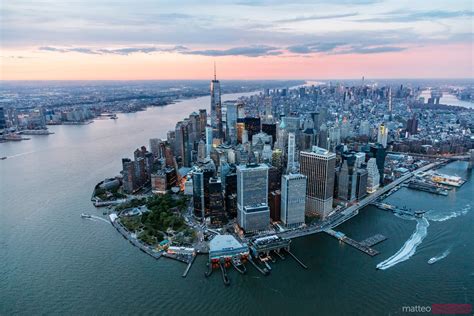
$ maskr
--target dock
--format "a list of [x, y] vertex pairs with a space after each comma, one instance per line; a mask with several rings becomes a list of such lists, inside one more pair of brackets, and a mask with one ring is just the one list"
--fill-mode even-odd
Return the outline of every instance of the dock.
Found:
[[[325, 232], [330, 235], [351, 246], [363, 252], [372, 257], [378, 255], [379, 253], [378, 251], [372, 248], [365, 243], [356, 241], [348, 237], [344, 234], [342, 232], [338, 232], [331, 229], [329, 229], [325, 230]], [[363, 241], [366, 242], [376, 242], [378, 243], [386, 239], [383, 235], [385, 239], [378, 241], [382, 238], [376, 235], [365, 240]]]
[[270, 273], [266, 268], [264, 269], [260, 268], [250, 257], [248, 261], [260, 272], [264, 275], [268, 275]]
[[186, 277], [192, 265], [193, 264], [196, 257], [196, 255], [193, 255], [191, 260], [188, 264], [182, 276], [184, 278]]
[[377, 244], [386, 240], [387, 238], [386, 236], [379, 234], [377, 234], [373, 236], [366, 239], [359, 243], [361, 244], [368, 247], [371, 247]]
[[285, 251], [299, 264], [305, 269], [308, 269], [308, 267], [300, 260], [291, 252], [288, 250]]

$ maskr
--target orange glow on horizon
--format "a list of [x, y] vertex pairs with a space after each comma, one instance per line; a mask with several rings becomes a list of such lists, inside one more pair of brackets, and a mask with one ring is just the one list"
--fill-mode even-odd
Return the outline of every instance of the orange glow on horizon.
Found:
[[[327, 54], [295, 55], [286, 54], [277, 56], [259, 57], [228, 56], [216, 57], [189, 55], [175, 53], [135, 54], [126, 56], [118, 55], [92, 55], [76, 53], [8, 51], [2, 51], [1, 74], [0, 79], [5, 80], [137, 80], [210, 79], [213, 75], [213, 61], [217, 62], [217, 77], [223, 80], [238, 79], [242, 80], [265, 79], [332, 79], [359, 78], [363, 76], [369, 78], [468, 78], [474, 75], [472, 44], [459, 44], [418, 47], [399, 52], [369, 54], [325, 55]], [[16, 58], [12, 56], [21, 56], [24, 58]]]

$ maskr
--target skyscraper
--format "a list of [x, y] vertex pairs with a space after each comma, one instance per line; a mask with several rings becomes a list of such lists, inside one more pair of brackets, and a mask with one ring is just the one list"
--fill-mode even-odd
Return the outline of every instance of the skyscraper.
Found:
[[376, 158], [370, 158], [367, 164], [367, 170], [368, 174], [367, 177], [367, 191], [368, 193], [372, 193], [376, 191], [379, 187], [380, 183], [380, 176], [376, 162]]
[[0, 129], [4, 129], [6, 127], [6, 123], [4, 109], [3, 107], [0, 107]]
[[156, 158], [161, 158], [162, 154], [161, 153], [161, 145], [162, 141], [160, 139], [156, 138], [153, 138], [149, 140], [150, 148], [150, 150]]
[[213, 134], [213, 130], [211, 126], [206, 126], [205, 130], [206, 146], [206, 157], [208, 157], [209, 159], [211, 152], [212, 148]]
[[288, 136], [288, 155], [287, 172], [289, 172], [293, 170], [295, 166], [295, 134], [293, 133], [289, 133]]
[[226, 102], [227, 107], [226, 108], [226, 141], [228, 141], [232, 144], [236, 144], [237, 142], [237, 123], [238, 113], [237, 104], [234, 102]]
[[355, 156], [351, 155], [345, 159], [341, 168], [339, 172], [338, 181], [338, 198], [342, 200], [350, 202], [356, 200], [356, 186], [357, 176], [355, 166]]
[[203, 136], [205, 135], [205, 129], [207, 125], [207, 113], [206, 109], [200, 109], [199, 112], [199, 121], [200, 135]]
[[213, 137], [221, 140], [223, 131], [222, 124], [222, 112], [221, 97], [220, 82], [216, 78], [216, 74], [215, 63], [214, 66], [214, 78], [211, 82], [210, 90], [211, 96], [211, 125], [213, 132]]
[[216, 224], [220, 225], [227, 221], [226, 220], [224, 205], [223, 194], [221, 181], [218, 177], [213, 177], [209, 179], [208, 187], [209, 185], [209, 212], [210, 220], [211, 224]]
[[383, 148], [385, 148], [387, 147], [388, 135], [388, 128], [386, 127], [385, 126], [383, 122], [379, 127], [377, 137], [377, 143], [381, 144]]
[[285, 226], [299, 226], [305, 222], [306, 187], [307, 181], [307, 177], [301, 174], [290, 174], [282, 176], [281, 201], [281, 220]]
[[195, 216], [202, 218], [203, 218], [205, 214], [204, 185], [204, 175], [203, 170], [199, 169], [198, 169], [193, 172], [192, 178], [193, 184], [193, 198], [194, 212]]
[[247, 231], [245, 232], [262, 230], [268, 227], [270, 218], [269, 210], [267, 202], [268, 196], [268, 166], [264, 164], [237, 165], [237, 221], [240, 227]]
[[407, 125], [406, 129], [409, 134], [412, 135], [417, 134], [418, 130], [418, 121], [415, 113], [414, 113], [412, 118], [407, 120]]
[[306, 199], [306, 214], [316, 214], [324, 218], [331, 212], [333, 200], [334, 182], [336, 155], [320, 147], [313, 146], [312, 151], [308, 153], [304, 151], [300, 152], [300, 172], [308, 178], [307, 182]]
[[123, 158], [122, 161], [122, 173], [121, 171], [123, 178], [123, 189], [125, 193], [130, 194], [136, 189], [137, 185], [136, 186], [135, 167], [134, 163], [131, 159], [127, 158]]

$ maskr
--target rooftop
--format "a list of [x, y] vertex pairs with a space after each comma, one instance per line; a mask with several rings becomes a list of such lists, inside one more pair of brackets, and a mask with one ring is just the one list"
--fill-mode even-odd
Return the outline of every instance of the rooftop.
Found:
[[227, 250], [232, 250], [240, 248], [245, 246], [237, 241], [237, 239], [231, 235], [217, 235], [209, 242], [209, 246], [210, 252], [220, 251]]

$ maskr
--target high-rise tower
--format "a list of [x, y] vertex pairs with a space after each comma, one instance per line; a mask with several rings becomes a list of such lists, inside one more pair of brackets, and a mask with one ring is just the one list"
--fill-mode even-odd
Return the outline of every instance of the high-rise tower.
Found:
[[245, 232], [262, 230], [268, 227], [270, 220], [270, 214], [268, 206], [268, 166], [264, 164], [249, 164], [237, 166], [237, 221], [240, 227], [247, 231]]
[[288, 159], [287, 168], [287, 172], [291, 172], [294, 169], [295, 165], [295, 145], [296, 147], [295, 140], [295, 134], [293, 133], [289, 133], [288, 136], [288, 151], [287, 155]]
[[323, 148], [313, 146], [312, 151], [308, 152], [300, 151], [300, 172], [307, 177], [306, 202], [306, 214], [317, 214], [324, 219], [332, 210], [334, 183], [335, 169], [336, 155]]
[[216, 78], [216, 68], [214, 62], [214, 78], [211, 82], [210, 90], [211, 96], [211, 126], [213, 130], [213, 137], [218, 139], [222, 138], [223, 131], [222, 124], [222, 112], [221, 97], [220, 82]]

